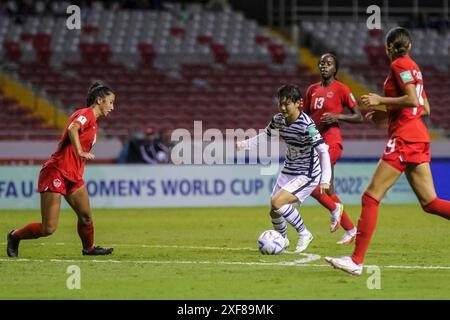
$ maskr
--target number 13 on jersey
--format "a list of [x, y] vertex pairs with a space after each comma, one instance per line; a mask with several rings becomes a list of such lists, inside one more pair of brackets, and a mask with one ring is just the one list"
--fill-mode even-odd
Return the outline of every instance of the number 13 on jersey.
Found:
[[314, 102], [314, 109], [322, 109], [323, 107], [324, 102], [324, 98], [322, 97], [317, 97]]

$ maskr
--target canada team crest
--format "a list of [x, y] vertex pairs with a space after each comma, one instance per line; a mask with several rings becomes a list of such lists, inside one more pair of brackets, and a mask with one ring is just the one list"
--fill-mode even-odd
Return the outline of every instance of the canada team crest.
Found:
[[327, 97], [330, 98], [332, 98], [334, 95], [335, 94], [331, 91], [327, 93]]
[[54, 179], [53, 181], [53, 185], [57, 188], [59, 188], [61, 185], [61, 180], [57, 179]]

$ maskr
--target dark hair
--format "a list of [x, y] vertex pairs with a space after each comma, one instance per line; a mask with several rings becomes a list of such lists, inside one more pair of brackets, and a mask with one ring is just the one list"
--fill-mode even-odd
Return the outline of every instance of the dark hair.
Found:
[[332, 58], [333, 58], [335, 65], [335, 69], [336, 71], [334, 75], [335, 76], [337, 75], [339, 68], [339, 61], [336, 55], [336, 54], [329, 52], [322, 54], [319, 60], [318, 64], [320, 64], [320, 60], [325, 57], [328, 56]]
[[289, 84], [285, 85], [284, 85], [279, 88], [278, 87], [277, 94], [278, 99], [280, 102], [283, 98], [287, 100], [295, 103], [299, 101], [303, 98], [302, 97], [301, 93], [298, 87], [294, 85]]
[[101, 97], [103, 98], [112, 93], [112, 91], [109, 86], [108, 86], [101, 81], [96, 81], [91, 86], [88, 91], [87, 98], [87, 106], [92, 106], [95, 102], [97, 97]]
[[396, 56], [403, 56], [407, 54], [409, 50], [409, 47], [411, 43], [411, 37], [409, 31], [406, 29], [401, 27], [397, 27], [392, 29], [387, 33], [386, 38], [386, 44], [389, 51]]

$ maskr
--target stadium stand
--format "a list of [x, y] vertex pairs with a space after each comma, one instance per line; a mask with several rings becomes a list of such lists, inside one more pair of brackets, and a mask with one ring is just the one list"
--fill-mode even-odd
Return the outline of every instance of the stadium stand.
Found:
[[[66, 17], [48, 16], [29, 16], [20, 25], [7, 17], [0, 21], [0, 55], [5, 58], [21, 80], [41, 90], [69, 114], [76, 107], [84, 106], [86, 88], [91, 80], [102, 79], [116, 90], [118, 110], [102, 128], [104, 135], [125, 139], [131, 130], [138, 130], [150, 126], [158, 130], [169, 130], [179, 127], [192, 129], [194, 120], [203, 120], [203, 128], [263, 128], [268, 122], [267, 116], [274, 112], [274, 91], [281, 83], [295, 83], [305, 92], [308, 85], [320, 79], [310, 69], [300, 64], [297, 48], [272, 35], [255, 22], [244, 17], [242, 13], [233, 11], [213, 12], [206, 11], [199, 5], [194, 4], [187, 7], [186, 12], [172, 11], [103, 10], [94, 8], [83, 21], [81, 30], [70, 30], [65, 27]], [[357, 23], [333, 22], [329, 25], [323, 22], [302, 22], [302, 29], [310, 38], [311, 48], [336, 51], [340, 55], [345, 70], [377, 91], [384, 80], [386, 68], [368, 69], [369, 65], [386, 63], [382, 46], [384, 33], [374, 31], [364, 32]], [[442, 92], [448, 89], [449, 79], [446, 73], [432, 66], [425, 65], [427, 89], [433, 109], [431, 125], [450, 130], [449, 120], [442, 115], [448, 100]], [[435, 32], [419, 30], [414, 32], [414, 37], [431, 37], [433, 45], [417, 49], [417, 54], [423, 54], [423, 61], [430, 61], [426, 58], [437, 53], [430, 50], [444, 44], [438, 51], [445, 60], [448, 55], [449, 34], [440, 35]], [[385, 132], [365, 124], [358, 126], [345, 126], [344, 137], [348, 139], [385, 139]], [[29, 129], [43, 128], [37, 119]], [[352, 65], [346, 65], [345, 61], [352, 61]]]

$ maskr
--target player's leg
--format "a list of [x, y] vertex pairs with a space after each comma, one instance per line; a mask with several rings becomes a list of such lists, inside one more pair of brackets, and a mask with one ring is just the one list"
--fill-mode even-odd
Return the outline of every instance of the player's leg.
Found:
[[[320, 186], [317, 186], [315, 190], [311, 194], [320, 204], [329, 210], [330, 214], [330, 232], [335, 232], [339, 228], [343, 214], [343, 206], [340, 202], [336, 202], [332, 199], [328, 193], [320, 193]], [[332, 188], [334, 177], [334, 164], [332, 167], [332, 177], [330, 181], [330, 188]]]
[[296, 208], [292, 205], [299, 201], [299, 199], [291, 193], [284, 189], [280, 189], [271, 199], [271, 207], [272, 205], [271, 215], [272, 219], [277, 218], [283, 218], [297, 231], [298, 235], [298, 239], [296, 249], [295, 251], [300, 252], [304, 251], [308, 247], [309, 243], [313, 240], [312, 234], [308, 231], [300, 214]]
[[[356, 234], [356, 229], [353, 223], [348, 215], [345, 210], [341, 200], [340, 199], [334, 191], [334, 178], [328, 192], [327, 190], [327, 194], [332, 201], [342, 206], [342, 214], [340, 222], [340, 226], [347, 232], [345, 233], [353, 234], [351, 233]], [[333, 178], [334, 176], [334, 171], [333, 173]], [[344, 243], [347, 244], [349, 243]]]
[[339, 223], [335, 225], [337, 218], [337, 213], [333, 212], [331, 214], [331, 221], [330, 230], [333, 232], [337, 230], [340, 224], [345, 231], [341, 238], [336, 244], [348, 245], [352, 243], [356, 236], [356, 228], [348, 215], [345, 210], [341, 200], [334, 191], [334, 166], [333, 169], [333, 178], [332, 183], [329, 190], [326, 191], [330, 199], [341, 207], [342, 213]]
[[83, 249], [82, 253], [86, 255], [101, 255], [108, 254], [112, 253], [113, 249], [112, 248], [94, 247], [94, 227], [90, 207], [89, 200], [89, 196], [86, 188], [83, 182], [81, 186], [70, 192], [65, 196], [66, 201], [68, 202], [77, 215], [78, 219], [77, 227], [78, 233], [82, 243]]
[[355, 275], [360, 275], [362, 272], [362, 266], [370, 241], [372, 235], [375, 229], [377, 221], [379, 203], [385, 194], [399, 178], [404, 170], [401, 166], [398, 160], [391, 165], [384, 161], [380, 160], [370, 183], [362, 197], [362, 208], [361, 215], [358, 222], [357, 229], [357, 233], [353, 255], [349, 257], [334, 258], [328, 257], [324, 259], [335, 267]]
[[54, 233], [58, 225], [60, 212], [61, 195], [58, 193], [48, 191], [40, 193], [41, 205], [41, 223], [31, 223], [19, 229], [10, 232], [7, 237], [7, 253], [9, 257], [18, 257], [18, 249], [20, 240], [35, 239], [48, 236]]
[[434, 184], [429, 163], [422, 163], [420, 164], [410, 164], [405, 172], [406, 176], [418, 199], [422, 207], [426, 212], [437, 215], [450, 220], [450, 201], [443, 200], [437, 197], [434, 186]]
[[381, 160], [378, 165], [369, 185], [362, 197], [362, 209], [357, 228], [356, 244], [352, 258], [355, 263], [360, 264], [362, 263], [365, 257], [371, 237], [377, 224], [378, 210], [379, 203], [386, 193], [395, 183], [402, 174], [402, 168], [396, 168]]
[[272, 197], [272, 206], [275, 212], [282, 216], [295, 228], [298, 233], [298, 239], [296, 249], [297, 252], [303, 252], [314, 238], [312, 234], [307, 229], [301, 216], [297, 210], [292, 204], [298, 202], [303, 203], [307, 197], [309, 197], [320, 181], [320, 175], [312, 179], [305, 176], [290, 176], [288, 182], [283, 185], [280, 191]]
[[[276, 212], [272, 206], [271, 205], [271, 209], [269, 213], [274, 230], [275, 230], [281, 234], [285, 239], [285, 247], [289, 247], [289, 241], [287, 237], [287, 226], [286, 221], [283, 216]], [[280, 174], [273, 188], [271, 195], [271, 199], [276, 195], [281, 188], [281, 185], [285, 184], [288, 180], [287, 176]]]
[[[337, 162], [340, 158], [342, 154], [342, 144], [334, 144], [330, 146], [329, 152], [330, 156], [330, 160], [332, 164], [332, 175], [331, 186], [327, 193], [327, 194], [332, 201], [341, 205], [342, 207], [342, 215], [340, 220], [340, 224], [346, 232], [346, 234], [356, 234], [356, 230], [351, 220], [344, 209], [342, 202], [336, 194], [334, 190], [334, 167]], [[344, 243], [349, 240], [344, 239]], [[331, 229], [336, 231], [337, 227], [335, 229]], [[345, 233], [344, 236], [345, 239]]]
[[[334, 201], [328, 193], [320, 193], [320, 188], [318, 185], [315, 190], [311, 194], [320, 204], [329, 210], [330, 214], [330, 232], [335, 232], [339, 228], [343, 214], [344, 208], [342, 204]], [[334, 177], [334, 164], [332, 167], [332, 176], [330, 182], [330, 188], [332, 188]]]
[[330, 211], [330, 231], [335, 232], [342, 224], [343, 229], [350, 233], [355, 233], [354, 225], [348, 216], [344, 209], [344, 206], [334, 191], [334, 167], [336, 163], [339, 159], [342, 154], [342, 148], [340, 144], [330, 144], [329, 149], [330, 161], [332, 165], [332, 176], [331, 180], [330, 189], [326, 193], [320, 194], [320, 188], [318, 187], [313, 191], [312, 196], [320, 203], [326, 208]]

